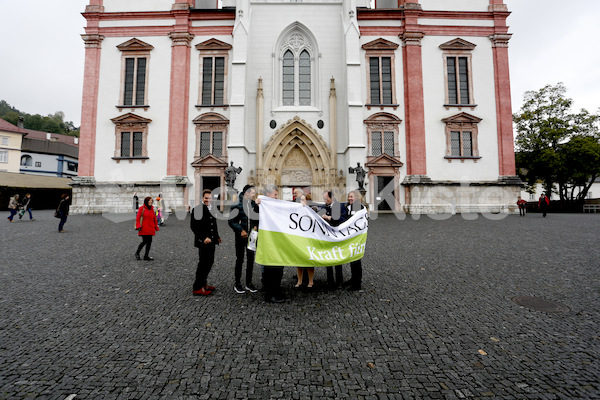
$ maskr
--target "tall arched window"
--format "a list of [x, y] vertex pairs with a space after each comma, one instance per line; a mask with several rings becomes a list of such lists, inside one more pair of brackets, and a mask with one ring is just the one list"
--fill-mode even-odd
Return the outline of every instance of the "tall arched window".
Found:
[[300, 55], [299, 64], [299, 104], [302, 106], [307, 106], [311, 105], [311, 60], [308, 51], [304, 50]]
[[32, 166], [32, 157], [28, 155], [25, 155], [21, 156], [21, 161], [20, 165], [23, 166]]
[[291, 50], [287, 50], [283, 56], [282, 77], [282, 95], [283, 105], [294, 105], [295, 93], [295, 65], [294, 56]]
[[318, 63], [319, 55], [316, 40], [310, 31], [300, 23], [294, 23], [284, 30], [276, 44], [274, 54], [274, 72], [277, 77], [274, 87], [275, 104], [285, 107], [318, 107], [319, 102], [318, 95]]

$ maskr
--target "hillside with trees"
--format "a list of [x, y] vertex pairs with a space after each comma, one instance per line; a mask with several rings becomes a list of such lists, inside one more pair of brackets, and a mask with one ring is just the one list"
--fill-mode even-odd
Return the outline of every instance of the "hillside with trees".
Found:
[[79, 127], [75, 127], [72, 122], [64, 120], [65, 116], [64, 112], [60, 111], [44, 116], [37, 114], [32, 115], [21, 111], [13, 107], [4, 100], [0, 100], [0, 118], [1, 118], [14, 125], [18, 125], [19, 117], [23, 117], [24, 121], [24, 128], [40, 131], [67, 135], [79, 137]]

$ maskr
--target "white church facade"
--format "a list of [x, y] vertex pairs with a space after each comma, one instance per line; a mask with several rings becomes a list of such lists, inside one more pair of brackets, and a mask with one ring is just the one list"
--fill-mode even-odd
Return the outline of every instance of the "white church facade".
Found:
[[515, 173], [508, 51], [507, 7], [502, 0], [377, 0], [373, 5], [367, 0], [90, 0], [83, 15], [88, 22], [83, 37], [86, 48], [79, 163], [79, 175], [74, 182], [72, 212], [130, 212], [133, 191], [141, 197], [162, 194], [168, 209], [185, 210], [199, 203], [203, 189], [225, 188], [225, 169], [232, 165], [239, 170], [234, 187], [239, 191], [247, 182], [260, 188], [272, 182], [280, 187], [280, 197], [287, 199], [298, 186], [320, 201], [323, 190], [334, 190], [340, 200], [358, 185], [353, 169], [359, 164], [365, 171], [365, 199], [374, 210], [393, 210], [413, 213], [460, 212], [508, 212], [520, 192], [520, 182]]

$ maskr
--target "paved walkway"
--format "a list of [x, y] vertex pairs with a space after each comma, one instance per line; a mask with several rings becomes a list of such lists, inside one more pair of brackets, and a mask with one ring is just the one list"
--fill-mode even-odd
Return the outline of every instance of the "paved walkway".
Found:
[[[76, 399], [460, 399], [464, 398], [539, 399], [600, 398], [600, 288], [598, 271], [600, 216], [563, 214], [511, 216], [495, 221], [481, 216], [471, 221], [458, 216], [439, 221], [423, 215], [419, 220], [383, 215], [370, 223], [362, 292], [325, 291], [325, 271], [317, 270], [315, 292], [310, 294], [293, 290], [294, 268], [287, 268], [283, 277], [289, 300], [283, 304], [265, 304], [260, 293], [239, 295], [233, 292], [233, 234], [224, 222], [219, 222], [224, 243], [219, 248], [210, 281], [219, 289], [208, 298], [192, 297], [191, 290], [197, 255], [187, 223], [172, 216], [156, 237], [152, 250], [155, 262], [135, 261], [133, 254], [139, 241], [131, 221], [116, 223], [101, 216], [70, 216], [63, 235], [56, 232], [57, 221], [49, 211], [33, 211], [37, 220], [0, 223], [0, 399], [64, 399], [74, 394]], [[516, 296], [537, 296], [570, 307], [569, 313], [549, 313], [519, 306], [512, 299]], [[255, 269], [255, 285], [260, 283], [260, 268]]]

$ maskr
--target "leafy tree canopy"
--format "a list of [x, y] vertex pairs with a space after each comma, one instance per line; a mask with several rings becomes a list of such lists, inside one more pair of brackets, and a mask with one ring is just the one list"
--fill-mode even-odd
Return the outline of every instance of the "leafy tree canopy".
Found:
[[516, 142], [517, 149], [516, 162], [521, 176], [530, 186], [541, 180], [548, 194], [557, 185], [561, 201], [583, 201], [595, 178], [600, 175], [600, 115], [591, 113], [583, 108], [578, 114], [571, 111], [573, 100], [565, 96], [566, 88], [561, 82], [554, 86], [548, 85], [537, 91], [526, 91], [523, 105], [519, 113], [513, 116], [517, 132]]
[[62, 134], [79, 137], [79, 127], [75, 127], [73, 123], [69, 121], [67, 122], [63, 121], [65, 117], [64, 112], [60, 111], [44, 116], [37, 114], [33, 115], [19, 111], [19, 110], [13, 107], [4, 100], [0, 100], [0, 118], [1, 118], [14, 125], [18, 125], [19, 117], [23, 117], [24, 121], [24, 128], [29, 129], [53, 133]]

